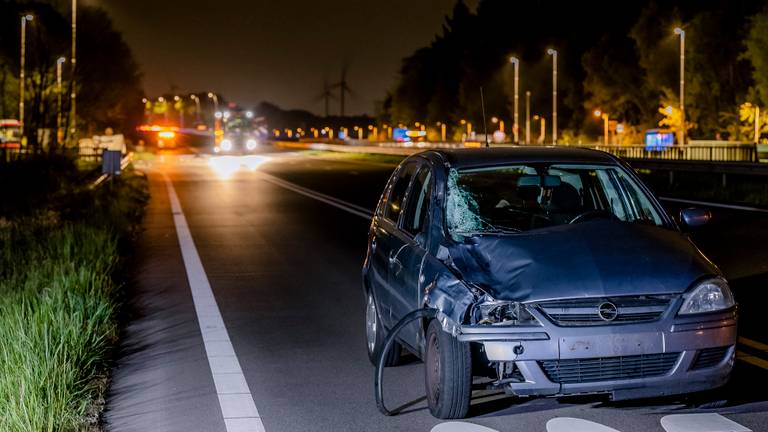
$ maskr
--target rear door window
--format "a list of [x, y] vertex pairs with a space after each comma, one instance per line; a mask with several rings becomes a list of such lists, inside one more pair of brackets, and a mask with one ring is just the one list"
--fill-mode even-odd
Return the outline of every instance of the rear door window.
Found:
[[420, 170], [416, 176], [413, 184], [407, 198], [406, 211], [403, 222], [402, 228], [414, 236], [424, 230], [424, 225], [429, 209], [431, 185], [431, 169], [425, 165]]
[[384, 211], [384, 216], [396, 224], [402, 212], [405, 198], [411, 179], [416, 171], [417, 165], [415, 162], [410, 162], [401, 168], [391, 189], [388, 197]]

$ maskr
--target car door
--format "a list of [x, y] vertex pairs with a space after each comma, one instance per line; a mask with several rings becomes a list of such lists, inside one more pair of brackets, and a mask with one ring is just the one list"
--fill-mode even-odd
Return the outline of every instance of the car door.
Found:
[[[392, 294], [392, 313], [394, 323], [410, 312], [420, 307], [419, 299], [421, 267], [426, 251], [427, 237], [425, 224], [428, 219], [428, 215], [431, 198], [432, 173], [429, 166], [425, 161], [420, 167], [413, 180], [406, 196], [404, 209], [400, 216], [398, 228], [390, 240], [389, 275], [389, 289]], [[418, 323], [414, 323], [401, 332], [401, 340], [411, 348], [414, 352], [418, 352]]]
[[395, 236], [398, 230], [398, 224], [409, 185], [418, 167], [417, 161], [410, 161], [400, 167], [388, 190], [384, 201], [374, 222], [371, 243], [373, 261], [372, 262], [372, 282], [376, 299], [378, 303], [380, 318], [385, 327], [390, 328], [394, 325], [392, 314], [392, 306], [395, 299], [390, 282], [391, 258], [392, 258]]

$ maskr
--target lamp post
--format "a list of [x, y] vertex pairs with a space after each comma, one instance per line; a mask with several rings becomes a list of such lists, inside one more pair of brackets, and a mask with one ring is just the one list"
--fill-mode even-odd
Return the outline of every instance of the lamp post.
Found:
[[77, 131], [76, 102], [77, 97], [76, 94], [76, 50], [77, 16], [77, 0], [72, 0], [72, 12], [71, 25], [72, 29], [71, 34], [71, 64], [70, 62], [71, 74], [71, 126], [70, 128], [71, 136], [74, 140]]
[[219, 110], [219, 103], [218, 98], [216, 94], [212, 92], [209, 92], [208, 94], [208, 98], [212, 99], [214, 103], [214, 112], [218, 112]]
[[33, 16], [30, 14], [21, 15], [21, 35], [20, 58], [19, 106], [19, 112], [20, 132], [23, 141], [24, 133], [24, 101], [25, 97], [24, 93], [25, 89], [25, 68], [26, 46], [26, 23], [33, 20]]
[[61, 145], [63, 136], [62, 125], [62, 66], [66, 61], [66, 57], [61, 57], [57, 59], [56, 67], [57, 66], [56, 72], [57, 86], [57, 136], [57, 144]]
[[530, 108], [530, 99], [531, 93], [530, 91], [526, 91], [526, 116], [525, 139], [525, 144], [530, 144]]
[[679, 93], [681, 117], [680, 143], [681, 145], [685, 144], [686, 136], [686, 126], [685, 105], [684, 98], [685, 76], [685, 32], [682, 28], [678, 27], [674, 29], [674, 33], [680, 37], [680, 84]]
[[552, 130], [553, 145], [557, 145], [557, 58], [558, 52], [554, 49], [547, 49], [547, 54], [553, 56], [553, 71], [552, 75], [553, 85], [553, 95]]
[[199, 124], [201, 121], [201, 112], [200, 101], [198, 96], [193, 94], [192, 96], [191, 94], [191, 99], [195, 102], [196, 110], [196, 122]]
[[604, 123], [604, 145], [608, 146], [609, 144], [609, 117], [608, 113], [600, 112], [602, 111], [598, 109], [593, 112], [594, 116], [598, 118], [602, 118]]
[[516, 145], [519, 141], [519, 120], [518, 107], [519, 95], [518, 91], [519, 77], [519, 59], [513, 56], [508, 60], [514, 65], [514, 115], [513, 128], [514, 142]]

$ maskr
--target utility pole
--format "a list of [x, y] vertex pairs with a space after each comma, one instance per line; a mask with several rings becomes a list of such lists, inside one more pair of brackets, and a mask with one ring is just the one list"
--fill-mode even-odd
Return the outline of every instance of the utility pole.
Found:
[[519, 59], [516, 57], [510, 57], [510, 61], [514, 67], [514, 118], [513, 127], [514, 143], [518, 145], [519, 139], [519, 122], [518, 105], [519, 95], [518, 91], [519, 77]]
[[553, 145], [557, 145], [557, 56], [558, 52], [554, 49], [547, 49], [547, 54], [552, 55], [553, 59], [553, 71], [552, 75], [553, 87], [553, 111], [552, 115], [553, 121], [552, 128], [553, 132], [552, 135], [553, 141]]
[[19, 94], [19, 118], [21, 139], [24, 140], [25, 127], [24, 120], [24, 115], [25, 111], [24, 107], [25, 93], [25, 68], [26, 46], [26, 23], [33, 20], [33, 16], [30, 14], [21, 15], [21, 35], [20, 58], [20, 71]]
[[685, 103], [684, 95], [685, 79], [685, 31], [679, 27], [674, 29], [674, 33], [680, 36], [680, 86], [679, 93], [681, 117], [680, 144], [683, 145], [686, 143], [686, 126]]
[[66, 59], [65, 57], [60, 57], [57, 61], [57, 67], [56, 71], [57, 79], [57, 125], [56, 134], [57, 144], [60, 145], [62, 144], [63, 135], [62, 126], [62, 66]]
[[77, 0], [72, 0], [72, 16], [71, 23], [72, 27], [71, 54], [71, 125], [70, 130], [72, 139], [76, 140], [77, 125], [76, 108], [76, 46], [77, 14]]
[[530, 126], [530, 100], [531, 92], [526, 90], [526, 115], [525, 138], [525, 144], [531, 144], [530, 139], [530, 131], [531, 133]]

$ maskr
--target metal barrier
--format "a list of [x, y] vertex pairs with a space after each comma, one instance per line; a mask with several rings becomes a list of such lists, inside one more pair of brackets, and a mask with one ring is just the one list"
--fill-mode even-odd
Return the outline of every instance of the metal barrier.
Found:
[[748, 162], [757, 162], [757, 152], [754, 144], [737, 144], [713, 145], [687, 145], [656, 149], [650, 149], [644, 146], [589, 146], [589, 148], [606, 152], [627, 159], [675, 160], [698, 161]]

